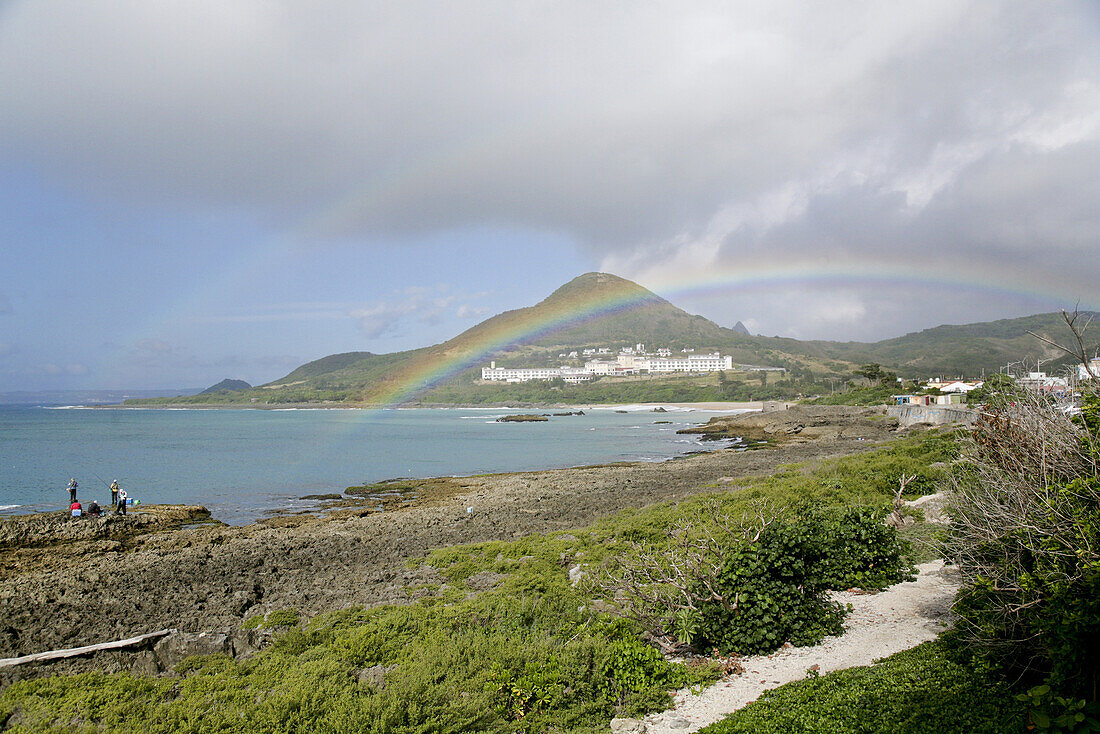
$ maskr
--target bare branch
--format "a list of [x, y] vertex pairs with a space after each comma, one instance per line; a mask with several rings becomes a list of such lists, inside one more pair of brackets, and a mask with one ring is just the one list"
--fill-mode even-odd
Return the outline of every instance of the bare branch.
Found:
[[[1076, 306], [1072, 313], [1062, 310], [1062, 316], [1074, 339], [1075, 345], [1071, 347], [1065, 346], [1047, 337], [1030, 330], [1025, 331], [1049, 346], [1053, 347], [1071, 356], [1081, 364], [1088, 375], [1095, 380], [1098, 376], [1091, 366], [1084, 335], [1092, 320], [1092, 314], [1082, 314]], [[1085, 323], [1077, 324], [1083, 317]]]

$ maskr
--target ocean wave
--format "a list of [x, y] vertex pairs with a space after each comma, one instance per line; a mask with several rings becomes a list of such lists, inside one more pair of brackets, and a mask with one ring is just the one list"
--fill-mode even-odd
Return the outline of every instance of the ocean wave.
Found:
[[[626, 412], [630, 413], [641, 412], [651, 413], [658, 412], [657, 408], [663, 408], [663, 412], [670, 413], [686, 413], [695, 412], [699, 409], [665, 404], [627, 404], [625, 405], [595, 406], [590, 410], [611, 411]], [[712, 411], [715, 412], [732, 412], [730, 411]]]
[[0, 505], [0, 511], [2, 511], [10, 509], [14, 509], [19, 507], [22, 505], [14, 504], [10, 504], [8, 505]]

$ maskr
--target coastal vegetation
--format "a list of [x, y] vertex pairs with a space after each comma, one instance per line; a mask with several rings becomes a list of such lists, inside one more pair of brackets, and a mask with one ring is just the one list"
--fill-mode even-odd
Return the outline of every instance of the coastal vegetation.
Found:
[[1039, 731], [1084, 733], [1100, 731], [1100, 672], [1096, 644], [1100, 623], [1100, 397], [1089, 385], [1082, 391], [1080, 414], [1072, 416], [1044, 396], [1019, 389], [1011, 380], [993, 380], [985, 399], [988, 412], [969, 433], [959, 435], [957, 456], [949, 475], [952, 521], [942, 548], [960, 571], [964, 584], [954, 606], [959, 621], [938, 640], [893, 656], [873, 666], [843, 670], [783, 686], [704, 731], [709, 734], [803, 732], [1008, 732]]
[[1088, 714], [1100, 721], [1100, 520], [1100, 394], [1085, 391], [1079, 416], [1072, 417], [1040, 395], [1014, 393], [1012, 402], [991, 402], [990, 412], [979, 421], [966, 444], [961, 467], [952, 473], [954, 516], [948, 549], [967, 583], [955, 606], [962, 619], [950, 636], [983, 663], [1029, 685], [1042, 686], [1069, 701], [1092, 702]]
[[894, 655], [871, 666], [854, 667], [819, 676], [810, 671], [806, 678], [763, 693], [760, 699], [719, 722], [700, 730], [706, 734], [858, 734], [881, 731], [893, 734], [1001, 734], [1024, 730], [1020, 706], [1004, 683], [967, 664], [956, 661], [942, 642], [933, 641]]
[[410, 591], [421, 599], [410, 605], [334, 611], [294, 623], [294, 610], [279, 610], [249, 625], [277, 631], [275, 644], [246, 660], [217, 655], [187, 659], [170, 678], [145, 678], [127, 674], [90, 673], [17, 682], [0, 694], [0, 719], [15, 731], [64, 730], [130, 731], [140, 725], [147, 731], [518, 731], [604, 731], [611, 716], [661, 709], [669, 705], [668, 691], [709, 681], [719, 675], [716, 666], [703, 659], [692, 665], [669, 663], [643, 639], [641, 624], [615, 613], [594, 581], [600, 569], [630, 555], [639, 543], [658, 553], [670, 547], [669, 527], [706, 518], [713, 503], [722, 517], [752, 516], [763, 501], [784, 517], [808, 503], [823, 507], [867, 506], [866, 513], [880, 512], [888, 505], [901, 475], [919, 471], [934, 479], [942, 469], [932, 465], [951, 455], [954, 441], [948, 435], [930, 434], [864, 454], [809, 467], [793, 465], [766, 477], [744, 478], [709, 495], [620, 513], [583, 529], [437, 550], [418, 562], [438, 576]]
[[714, 510], [705, 520], [678, 523], [668, 530], [669, 542], [658, 544], [633, 542], [629, 553], [617, 555], [601, 576], [600, 587], [625, 617], [638, 621], [654, 640], [665, 641], [666, 651], [683, 642], [702, 650], [712, 649], [723, 655], [769, 653], [785, 642], [800, 646], [815, 645], [827, 635], [841, 634], [845, 609], [826, 597], [826, 591], [858, 587], [875, 591], [909, 578], [910, 569], [903, 559], [906, 549], [894, 527], [885, 523], [886, 509], [862, 506], [823, 509], [808, 505], [780, 516], [772, 515], [763, 503], [754, 518], [737, 520]]

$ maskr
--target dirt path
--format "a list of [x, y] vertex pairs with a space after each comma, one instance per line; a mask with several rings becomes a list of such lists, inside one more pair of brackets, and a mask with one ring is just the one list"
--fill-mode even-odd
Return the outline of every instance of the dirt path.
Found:
[[646, 717], [643, 721], [645, 734], [680, 734], [697, 731], [755, 700], [765, 691], [807, 676], [808, 669], [816, 665], [822, 674], [839, 669], [864, 665], [935, 638], [944, 627], [952, 598], [958, 586], [954, 573], [939, 560], [920, 565], [917, 580], [898, 584], [881, 593], [870, 595], [843, 592], [833, 594], [841, 603], [852, 603], [854, 610], [845, 621], [845, 633], [838, 637], [829, 637], [820, 645], [802, 648], [787, 647], [769, 656], [755, 656], [742, 659], [744, 673], [730, 676], [696, 695], [687, 690], [676, 693], [674, 709]]

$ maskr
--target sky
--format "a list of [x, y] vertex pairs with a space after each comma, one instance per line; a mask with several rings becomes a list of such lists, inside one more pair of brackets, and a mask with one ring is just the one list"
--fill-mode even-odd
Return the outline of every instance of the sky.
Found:
[[440, 342], [500, 311], [533, 304], [576, 275], [597, 269], [634, 280], [683, 308], [729, 327], [740, 320], [754, 333], [812, 339], [878, 340], [945, 323], [967, 323], [1075, 307], [1100, 309], [1100, 5], [1094, 2], [690, 2], [405, 2], [232, 0], [8, 1], [0, 3], [0, 390], [201, 388], [227, 377], [263, 384], [323, 355], [348, 351], [390, 352]]

